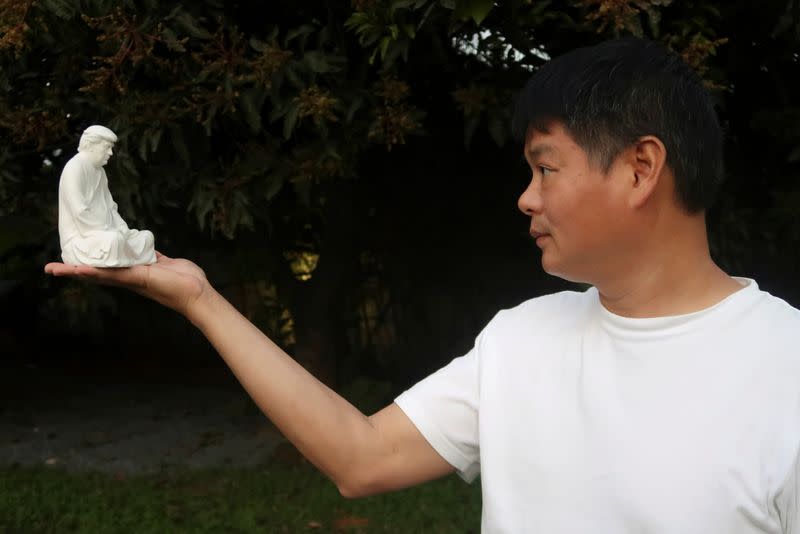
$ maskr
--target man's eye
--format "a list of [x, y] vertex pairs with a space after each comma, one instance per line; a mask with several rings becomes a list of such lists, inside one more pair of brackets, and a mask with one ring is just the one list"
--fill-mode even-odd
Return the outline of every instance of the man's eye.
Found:
[[554, 171], [546, 167], [540, 165], [536, 167], [540, 172], [542, 176], [547, 176]]

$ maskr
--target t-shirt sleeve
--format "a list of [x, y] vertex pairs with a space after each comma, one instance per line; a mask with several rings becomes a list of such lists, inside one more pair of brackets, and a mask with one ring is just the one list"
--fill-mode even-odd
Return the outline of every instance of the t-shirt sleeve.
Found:
[[480, 471], [478, 420], [479, 402], [479, 381], [478, 377], [480, 336], [473, 349], [463, 356], [456, 358], [449, 364], [425, 378], [400, 395], [395, 402], [410, 419], [435, 450], [456, 469], [459, 475], [466, 481], [471, 483]]
[[782, 531], [783, 534], [800, 534], [800, 473], [797, 472], [800, 468], [800, 461], [796, 457], [794, 463], [788, 476], [782, 487], [781, 491], [776, 500]]

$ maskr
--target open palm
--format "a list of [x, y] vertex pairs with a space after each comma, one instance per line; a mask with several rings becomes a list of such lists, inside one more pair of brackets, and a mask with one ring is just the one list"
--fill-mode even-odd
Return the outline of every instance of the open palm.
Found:
[[54, 276], [66, 276], [129, 289], [156, 301], [185, 315], [187, 314], [190, 308], [210, 287], [203, 270], [191, 261], [185, 259], [171, 258], [157, 252], [157, 262], [150, 265], [140, 265], [123, 268], [98, 268], [82, 265], [68, 265], [61, 263], [50, 263], [45, 266], [45, 272]]

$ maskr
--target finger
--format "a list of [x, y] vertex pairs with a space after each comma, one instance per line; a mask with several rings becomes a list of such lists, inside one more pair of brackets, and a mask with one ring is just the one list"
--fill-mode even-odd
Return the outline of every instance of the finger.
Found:
[[139, 266], [120, 268], [97, 268], [85, 265], [68, 265], [61, 263], [50, 263], [45, 266], [45, 271], [54, 276], [65, 276], [82, 279], [86, 279], [103, 284], [133, 288], [140, 288], [146, 286], [146, 274], [147, 266]]
[[45, 267], [45, 272], [54, 276], [74, 276], [91, 275], [98, 269], [83, 265], [71, 265], [55, 262], [50, 262]]

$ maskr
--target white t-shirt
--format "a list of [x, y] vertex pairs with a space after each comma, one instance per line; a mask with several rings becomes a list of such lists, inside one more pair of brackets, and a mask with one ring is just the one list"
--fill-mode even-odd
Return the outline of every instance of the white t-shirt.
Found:
[[483, 496], [482, 533], [598, 533], [697, 534], [800, 533], [800, 497], [797, 460], [800, 443], [800, 311], [761, 290], [753, 280], [738, 279], [745, 287], [709, 309], [681, 316], [635, 319], [618, 316], [603, 308], [595, 288], [582, 293], [564, 292], [530, 300], [514, 308], [500, 312], [479, 335], [472, 350], [401, 394], [396, 401], [438, 453], [469, 482], [480, 472]]

